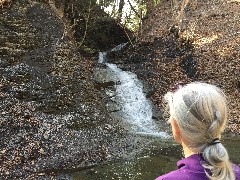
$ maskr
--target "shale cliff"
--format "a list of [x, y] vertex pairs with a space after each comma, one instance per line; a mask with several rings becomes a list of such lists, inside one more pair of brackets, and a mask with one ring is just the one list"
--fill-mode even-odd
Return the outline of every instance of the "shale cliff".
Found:
[[101, 94], [95, 86], [93, 79], [93, 66], [96, 58], [84, 58], [79, 52], [77, 41], [71, 27], [71, 19], [61, 15], [60, 11], [52, 2], [38, 1], [17, 0], [15, 1], [4, 1], [0, 10], [0, 110], [0, 176], [4, 179], [35, 179], [39, 177], [45, 178], [59, 174], [81, 170], [106, 161], [126, 156], [137, 143], [136, 139], [123, 135], [123, 131], [109, 115]]

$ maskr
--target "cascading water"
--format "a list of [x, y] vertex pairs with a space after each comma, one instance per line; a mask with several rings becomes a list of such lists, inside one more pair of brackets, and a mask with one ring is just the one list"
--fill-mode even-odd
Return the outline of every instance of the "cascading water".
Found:
[[[146, 135], [155, 136], [168, 137], [168, 134], [165, 132], [160, 132], [157, 126], [152, 119], [152, 108], [151, 103], [146, 97], [143, 91], [143, 86], [141, 82], [137, 78], [136, 74], [127, 71], [123, 71], [114, 64], [106, 63], [106, 58], [107, 52], [99, 52], [99, 63], [105, 63], [109, 70], [109, 80], [115, 82], [115, 92], [108, 89], [107, 94], [111, 96], [112, 101], [116, 102], [119, 110], [117, 114], [126, 125], [126, 122], [134, 133]], [[120, 50], [123, 45], [118, 46], [111, 51]]]

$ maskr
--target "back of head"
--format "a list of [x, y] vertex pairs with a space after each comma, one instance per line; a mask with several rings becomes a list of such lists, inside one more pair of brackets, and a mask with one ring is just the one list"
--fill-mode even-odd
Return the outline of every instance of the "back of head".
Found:
[[181, 132], [181, 137], [184, 141], [187, 146], [194, 152], [203, 154], [203, 156], [207, 163], [203, 166], [208, 169], [210, 169], [211, 173], [206, 175], [211, 179], [215, 179], [219, 180], [224, 179], [234, 179], [234, 174], [231, 166], [229, 160], [228, 154], [224, 146], [220, 143], [212, 143], [212, 139], [220, 139], [221, 135], [224, 130], [227, 120], [227, 105], [226, 101], [225, 96], [220, 89], [212, 85], [204, 83], [191, 83], [179, 89], [175, 93], [170, 92], [165, 95], [165, 99], [168, 101], [170, 109], [170, 113], [173, 118], [177, 121], [179, 128]]

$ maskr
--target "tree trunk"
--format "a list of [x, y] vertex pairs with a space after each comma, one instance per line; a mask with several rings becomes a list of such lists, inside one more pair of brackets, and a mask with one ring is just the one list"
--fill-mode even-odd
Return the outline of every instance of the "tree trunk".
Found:
[[124, 4], [124, 0], [120, 0], [119, 5], [118, 14], [117, 21], [120, 22], [121, 22], [123, 10]]

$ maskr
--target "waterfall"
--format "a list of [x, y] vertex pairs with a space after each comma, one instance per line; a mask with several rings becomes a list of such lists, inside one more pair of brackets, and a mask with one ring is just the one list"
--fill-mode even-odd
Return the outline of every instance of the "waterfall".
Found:
[[[153, 136], [169, 137], [166, 132], [160, 132], [157, 126], [152, 119], [152, 107], [151, 102], [147, 99], [145, 94], [143, 91], [143, 86], [140, 80], [138, 80], [136, 74], [132, 73], [133, 72], [124, 71], [119, 68], [114, 64], [106, 63], [106, 58], [107, 52], [99, 52], [99, 63], [104, 63], [109, 69], [108, 73], [109, 73], [110, 80], [115, 82], [115, 93], [110, 90], [106, 92], [111, 96], [111, 98], [117, 105], [119, 109], [118, 115], [121, 119], [134, 133], [139, 134]], [[120, 46], [117, 47], [112, 50], [118, 49], [118, 51]]]

